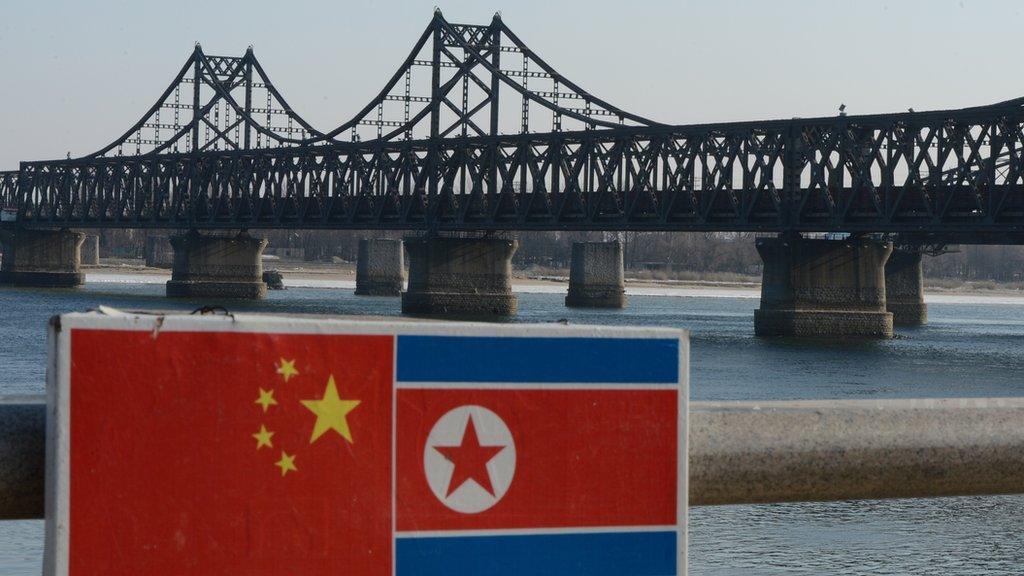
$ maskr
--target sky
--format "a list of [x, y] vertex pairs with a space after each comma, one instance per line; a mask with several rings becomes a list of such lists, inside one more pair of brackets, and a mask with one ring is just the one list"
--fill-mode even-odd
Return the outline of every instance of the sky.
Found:
[[292, 1], [3, 0], [0, 34], [0, 169], [15, 169], [20, 161], [80, 156], [102, 148], [138, 120], [162, 92], [199, 41], [207, 54], [242, 55], [251, 44], [263, 66], [295, 110], [319, 128], [333, 127], [348, 119], [378, 92], [428, 24], [436, 4], [451, 22], [487, 24], [499, 10], [505, 23], [549, 64], [591, 93], [623, 109], [662, 122], [676, 124], [832, 115], [843, 102], [850, 114], [950, 108], [986, 104], [1024, 95], [1020, 34], [1024, 2], [1013, 0], [678, 0], [672, 1], [572, 0]]

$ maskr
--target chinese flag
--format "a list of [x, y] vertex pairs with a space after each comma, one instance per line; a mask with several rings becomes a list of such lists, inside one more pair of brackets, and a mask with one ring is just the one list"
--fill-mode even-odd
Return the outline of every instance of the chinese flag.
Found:
[[391, 439], [393, 344], [392, 336], [287, 335], [250, 333], [113, 331], [76, 329], [72, 331], [70, 455], [70, 572], [71, 576], [122, 575], [353, 575], [390, 574], [392, 567]]

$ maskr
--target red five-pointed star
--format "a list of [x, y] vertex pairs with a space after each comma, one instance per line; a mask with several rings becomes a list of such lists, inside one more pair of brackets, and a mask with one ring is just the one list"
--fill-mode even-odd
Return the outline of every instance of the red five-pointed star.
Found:
[[491, 481], [490, 475], [486, 467], [487, 463], [505, 448], [504, 446], [480, 446], [472, 415], [470, 415], [466, 425], [460, 446], [436, 446], [433, 447], [454, 465], [446, 497], [450, 496], [467, 481], [472, 480], [493, 496], [495, 496]]

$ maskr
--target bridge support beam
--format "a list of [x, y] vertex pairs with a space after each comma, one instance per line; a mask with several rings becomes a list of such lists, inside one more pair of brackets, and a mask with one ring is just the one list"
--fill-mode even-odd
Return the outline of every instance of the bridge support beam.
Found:
[[403, 244], [401, 240], [389, 239], [364, 239], [360, 240], [359, 244], [357, 265], [355, 294], [373, 296], [400, 296], [404, 289], [405, 279]]
[[85, 238], [83, 233], [64, 230], [17, 230], [0, 236], [4, 246], [4, 256], [0, 270], [0, 284], [6, 284], [30, 287], [76, 287], [84, 283], [84, 274], [81, 270], [81, 246]]
[[80, 250], [81, 262], [82, 265], [91, 266], [95, 266], [99, 265], [99, 236], [88, 234], [84, 236], [84, 241]]
[[893, 314], [894, 324], [900, 326], [920, 326], [927, 323], [927, 306], [924, 301], [922, 256], [920, 252], [912, 252], [900, 250], [894, 250], [885, 266], [886, 304], [887, 310]]
[[842, 240], [808, 239], [787, 237], [757, 239], [756, 247], [764, 263], [760, 309], [755, 311], [755, 333], [760, 336], [833, 337], [838, 336], [888, 338], [893, 337], [893, 315], [886, 311], [885, 264], [892, 250], [892, 244], [854, 238]]
[[168, 297], [223, 298], [237, 298], [258, 299], [266, 296], [268, 286], [264, 283], [261, 256], [267, 243], [265, 239], [253, 237], [244, 232], [232, 237], [205, 235], [193, 231], [186, 234], [171, 237], [170, 242], [175, 254], [171, 280], [167, 282], [166, 291]]
[[569, 307], [596, 308], [624, 308], [627, 303], [624, 286], [623, 247], [620, 242], [573, 242], [568, 293], [564, 304]]
[[406, 238], [405, 244], [410, 260], [409, 288], [402, 296], [402, 313], [459, 316], [513, 316], [517, 310], [517, 298], [511, 291], [511, 259], [519, 243], [514, 240], [487, 238], [428, 237], [424, 238]]

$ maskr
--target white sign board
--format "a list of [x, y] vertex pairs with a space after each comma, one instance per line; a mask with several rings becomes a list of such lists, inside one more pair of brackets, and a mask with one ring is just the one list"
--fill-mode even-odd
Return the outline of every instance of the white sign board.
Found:
[[318, 319], [255, 316], [156, 316], [89, 313], [64, 315], [51, 331], [46, 575], [115, 574], [424, 575], [661, 575], [686, 573], [686, 461], [688, 338], [680, 330]]

